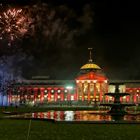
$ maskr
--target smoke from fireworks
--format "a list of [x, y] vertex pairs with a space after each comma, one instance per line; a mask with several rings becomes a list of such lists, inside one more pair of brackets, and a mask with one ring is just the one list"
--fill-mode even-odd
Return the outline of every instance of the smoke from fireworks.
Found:
[[[47, 44], [52, 43], [56, 45], [57, 44], [62, 47], [65, 46], [71, 46], [74, 40], [74, 36], [86, 30], [91, 27], [92, 21], [92, 13], [90, 10], [90, 6], [86, 5], [83, 10], [83, 12], [80, 16], [76, 14], [74, 10], [69, 8], [66, 6], [62, 5], [55, 7], [51, 7], [47, 4], [41, 3], [43, 4], [38, 4], [30, 6], [19, 8], [21, 9], [13, 8], [7, 8], [3, 10], [1, 10], [0, 19], [0, 39], [2, 40], [6, 40], [10, 46], [12, 42], [13, 42], [18, 39], [22, 39], [22, 38], [26, 33], [30, 33], [30, 37], [32, 36], [36, 36], [36, 34], [44, 35], [42, 37], [46, 39]], [[0, 8], [3, 9], [2, 5]]]
[[81, 11], [81, 13], [79, 16], [74, 9], [70, 8], [65, 5], [61, 5], [54, 7], [51, 6], [45, 3], [41, 3], [43, 4], [37, 4], [30, 6], [28, 6], [27, 11], [28, 15], [32, 20], [33, 21], [31, 26], [33, 26], [29, 29], [31, 40], [33, 36], [34, 43], [34, 47], [38, 44], [40, 45], [42, 40], [42, 47], [50, 47], [50, 46], [54, 47], [69, 48], [74, 46], [75, 42], [75, 37], [80, 36], [80, 35], [85, 33], [86, 31], [90, 29], [93, 22], [93, 13], [91, 10], [91, 9], [90, 5], [85, 5]]
[[30, 23], [31, 25], [31, 20], [25, 15], [23, 10], [22, 9], [10, 8], [0, 14], [0, 37], [1, 41], [3, 39], [8, 41], [8, 45], [12, 45], [10, 44], [17, 39], [19, 39], [26, 33], [27, 33]]
[[[93, 13], [89, 4], [85, 5], [81, 8], [81, 12], [79, 15], [76, 10], [69, 7], [65, 5], [60, 5], [54, 6], [42, 3], [37, 3], [39, 4], [24, 6], [19, 9], [15, 8], [17, 7], [11, 8], [3, 8], [2, 11], [0, 6], [0, 10], [1, 12], [0, 15], [0, 33], [1, 43], [0, 51], [1, 55], [5, 54], [12, 55], [16, 52], [17, 52], [19, 48], [26, 53], [26, 52], [34, 57], [34, 61], [37, 61], [38, 58], [42, 58], [44, 60], [39, 62], [41, 66], [45, 65], [53, 60], [56, 60], [59, 56], [63, 57], [62, 52], [57, 51], [57, 55], [52, 55], [54, 56], [49, 57], [50, 51], [55, 50], [60, 50], [60, 46], [62, 48], [67, 48], [67, 49], [75, 46], [75, 41], [77, 36], [83, 35], [86, 31], [90, 29], [93, 22]], [[6, 48], [5, 42], [14, 47], [10, 47]], [[39, 73], [43, 71], [38, 69]], [[19, 45], [18, 39], [19, 40], [21, 40]], [[18, 48], [16, 47], [14, 46], [18, 46]], [[46, 58], [47, 55], [47, 60]]]

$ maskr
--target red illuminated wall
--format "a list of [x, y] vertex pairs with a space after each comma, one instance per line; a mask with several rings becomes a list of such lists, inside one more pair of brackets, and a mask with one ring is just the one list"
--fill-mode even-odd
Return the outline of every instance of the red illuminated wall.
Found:
[[76, 78], [76, 80], [98, 80], [96, 81], [101, 82], [105, 80], [108, 80], [105, 75], [104, 77], [103, 75], [92, 72], [89, 72], [89, 73], [81, 75]]

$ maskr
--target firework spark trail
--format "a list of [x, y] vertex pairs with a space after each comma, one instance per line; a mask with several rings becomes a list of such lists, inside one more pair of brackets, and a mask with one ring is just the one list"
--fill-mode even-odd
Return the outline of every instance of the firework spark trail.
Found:
[[[36, 36], [37, 33], [42, 34], [46, 41], [47, 42], [55, 42], [55, 44], [60, 44], [60, 46], [67, 46], [71, 45], [74, 40], [74, 36], [79, 34], [83, 32], [91, 27], [92, 19], [90, 8], [90, 6], [88, 6], [84, 7], [83, 11], [83, 15], [80, 17], [76, 15], [75, 11], [74, 11], [66, 6], [51, 7], [48, 5], [43, 3], [44, 4], [38, 4], [30, 6], [24, 7], [21, 8], [23, 9], [12, 8], [6, 9], [8, 10], [3, 10], [0, 15], [0, 39], [2, 40], [6, 40], [10, 46], [15, 40], [23, 39], [21, 38], [28, 33], [29, 36]], [[78, 22], [83, 26], [76, 28], [72, 28], [67, 24], [70, 22]]]
[[27, 15], [25, 15], [23, 9], [10, 8], [0, 14], [0, 39], [3, 40], [1, 39], [6, 39], [8, 41], [8, 45], [12, 45], [10, 44], [17, 39], [19, 39], [25, 35], [28, 31], [28, 29], [31, 23], [32, 22], [30, 18], [27, 17]]
[[[77, 14], [76, 11], [70, 8], [65, 5], [58, 6], [54, 6], [45, 4], [37, 4], [35, 5], [30, 5], [23, 7], [19, 9], [15, 8], [16, 7], [11, 8], [0, 5], [0, 40], [1, 38], [0, 44], [1, 42], [0, 51], [1, 55], [6, 54], [9, 59], [5, 58], [3, 59], [9, 60], [6, 62], [10, 62], [12, 63], [7, 63], [4, 65], [0, 62], [0, 72], [9, 73], [12, 75], [17, 75], [17, 70], [19, 65], [15, 65], [15, 63], [18, 59], [17, 57], [13, 60], [11, 55], [13, 55], [20, 49], [24, 52], [31, 52], [32, 56], [37, 56], [41, 51], [41, 53], [45, 52], [45, 56], [49, 49], [45, 48], [52, 47], [59, 47], [70, 48], [74, 46], [75, 46], [75, 40], [76, 40], [75, 36], [79, 35], [86, 32], [86, 31], [90, 29], [93, 21], [92, 12], [90, 9], [90, 6], [84, 6], [83, 13], [80, 15]], [[7, 45], [7, 41], [9, 46], [13, 46], [15, 47], [6, 47], [5, 42]], [[41, 62], [43, 66], [47, 62], [43, 61]], [[25, 68], [28, 65], [26, 60]], [[21, 74], [23, 69], [21, 66]], [[0, 60], [3, 58], [0, 55]], [[20, 40], [20, 45], [18, 41], [18, 40]], [[53, 55], [52, 57], [56, 58]], [[18, 46], [18, 48], [16, 47], [15, 46]], [[40, 68], [39, 71], [41, 71]], [[1, 69], [4, 68], [6, 69]]]

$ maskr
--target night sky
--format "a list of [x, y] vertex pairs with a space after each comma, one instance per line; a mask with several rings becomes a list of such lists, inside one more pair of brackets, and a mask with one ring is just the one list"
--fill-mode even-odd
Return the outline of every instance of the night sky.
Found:
[[[12, 47], [12, 49], [7, 47], [8, 52], [0, 48], [1, 56], [6, 55], [10, 56], [10, 50], [13, 54], [19, 51], [16, 50], [21, 50], [29, 58], [20, 64], [22, 72], [23, 77], [28, 78], [37, 75], [46, 75], [50, 76], [50, 79], [72, 79], [76, 76], [79, 71], [81, 66], [88, 62], [89, 56], [88, 48], [91, 47], [93, 48], [93, 58], [94, 62], [100, 66], [107, 75], [109, 79], [128, 79], [132, 80], [136, 79], [140, 79], [140, 36], [140, 27], [139, 4], [132, 1], [123, 3], [121, 0], [114, 1], [84, 0], [50, 0], [46, 1], [22, 0], [13, 0], [5, 1], [5, 0], [1, 3], [4, 5], [16, 6], [18, 7], [31, 6], [38, 3], [40, 4], [44, 3], [48, 4], [52, 8], [59, 9], [55, 17], [55, 18], [59, 19], [66, 19], [64, 29], [66, 29], [66, 35], [56, 39], [54, 35], [50, 40], [42, 35], [42, 28], [38, 29], [33, 36], [28, 35], [28, 36], [23, 37], [20, 43], [21, 49]], [[41, 26], [46, 23], [42, 21]], [[57, 28], [60, 26], [54, 26]], [[15, 45], [18, 46], [18, 43]], [[3, 46], [6, 48], [6, 45]]]

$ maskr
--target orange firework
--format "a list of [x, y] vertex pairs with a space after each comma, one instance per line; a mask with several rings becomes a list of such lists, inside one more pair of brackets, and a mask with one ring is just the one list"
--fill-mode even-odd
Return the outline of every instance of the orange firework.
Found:
[[28, 32], [29, 25], [31, 24], [31, 20], [29, 20], [29, 18], [24, 13], [23, 9], [9, 8], [11, 9], [9, 9], [5, 11], [1, 14], [0, 15], [0, 37], [1, 41], [3, 39], [7, 39], [8, 41], [8, 45], [12, 45], [11, 44], [14, 40], [19, 39]]

